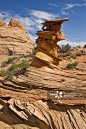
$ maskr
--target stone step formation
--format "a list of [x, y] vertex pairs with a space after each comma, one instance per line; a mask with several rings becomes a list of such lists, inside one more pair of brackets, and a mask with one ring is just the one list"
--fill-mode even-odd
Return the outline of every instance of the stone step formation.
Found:
[[66, 38], [62, 33], [60, 29], [62, 24], [64, 21], [68, 21], [70, 19], [66, 18], [65, 18], [63, 19], [47, 20], [43, 23], [41, 24], [43, 25], [42, 30], [44, 31], [37, 31], [38, 39], [36, 41], [37, 47], [35, 48], [35, 52], [36, 54], [31, 65], [38, 66], [40, 67], [44, 65], [48, 65], [48, 66], [52, 64], [57, 65], [59, 65], [59, 61], [61, 61], [60, 57], [59, 59], [57, 53], [57, 52], [60, 47], [60, 46], [57, 45], [57, 42], [61, 40], [65, 40]]

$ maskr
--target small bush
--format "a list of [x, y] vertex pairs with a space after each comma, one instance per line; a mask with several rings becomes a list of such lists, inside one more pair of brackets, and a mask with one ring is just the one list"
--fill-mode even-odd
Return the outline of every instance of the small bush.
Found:
[[35, 55], [35, 51], [36, 50], [32, 49], [32, 55]]
[[16, 72], [13, 70], [11, 71], [7, 70], [5, 74], [6, 78], [4, 79], [7, 80], [11, 81], [12, 80], [14, 75], [15, 75]]
[[25, 69], [30, 65], [27, 63], [23, 63], [20, 68], [21, 69], [27, 70]]
[[15, 75], [16, 71], [12, 70], [13, 71], [6, 70], [8, 71], [2, 71], [0, 72], [0, 76], [5, 76], [5, 80], [7, 80], [11, 81], [12, 80], [14, 75]]
[[18, 70], [19, 68], [19, 70], [24, 69], [24, 70], [30, 65], [27, 63], [21, 63], [19, 64], [15, 64], [11, 65], [8, 69], [10, 71], [14, 70]]
[[30, 64], [24, 63], [23, 64], [21, 63], [19, 64], [15, 64], [11, 65], [5, 73], [6, 78], [4, 79], [7, 80], [11, 81], [12, 80], [14, 75], [16, 74], [17, 70], [25, 70], [28, 66]]
[[16, 59], [17, 58], [19, 57], [11, 57], [13, 58], [9, 58], [8, 61], [5, 61], [1, 63], [3, 64], [7, 64]]
[[33, 59], [29, 59], [29, 61], [33, 61]]
[[18, 64], [13, 64], [7, 69], [10, 71], [11, 71], [16, 69], [17, 71], [18, 67]]
[[30, 90], [34, 89], [31, 84], [30, 86]]
[[72, 54], [71, 53], [70, 58], [76, 59], [77, 57], [77, 56]]
[[34, 57], [34, 55], [25, 55], [24, 58], [27, 57]]
[[86, 83], [85, 82], [82, 86], [82, 87], [86, 87]]
[[62, 47], [59, 52], [62, 53], [69, 53], [70, 51], [71, 46], [68, 44], [66, 45], [62, 45]]
[[66, 68], [72, 69], [76, 67], [78, 63], [78, 60], [77, 62], [75, 61], [76, 62], [69, 64], [71, 63], [68, 64]]
[[11, 56], [13, 55], [13, 51], [8, 49], [8, 53], [10, 57]]
[[7, 72], [3, 71], [0, 71], [0, 76], [5, 76], [5, 73]]
[[61, 56], [58, 58], [66, 60], [66, 58], [62, 56]]
[[22, 63], [26, 63], [27, 62], [24, 58], [22, 61]]

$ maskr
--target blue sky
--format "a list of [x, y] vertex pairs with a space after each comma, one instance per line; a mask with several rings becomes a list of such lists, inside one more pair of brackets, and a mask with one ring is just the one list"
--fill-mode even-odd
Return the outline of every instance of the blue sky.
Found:
[[63, 24], [61, 29], [63, 34], [66, 36], [66, 40], [64, 40], [57, 43], [60, 45], [69, 43], [72, 47], [74, 47], [80, 45], [83, 47], [86, 43], [86, 0], [0, 0], [0, 19], [6, 22], [7, 25], [12, 18], [13, 18], [17, 20], [24, 25], [24, 26], [28, 32], [30, 38], [35, 42], [35, 40], [37, 37], [37, 35], [35, 34], [39, 29], [40, 31], [42, 26], [40, 23], [44, 22], [45, 20], [56, 19], [65, 18], [69, 18], [69, 21], [65, 21]]

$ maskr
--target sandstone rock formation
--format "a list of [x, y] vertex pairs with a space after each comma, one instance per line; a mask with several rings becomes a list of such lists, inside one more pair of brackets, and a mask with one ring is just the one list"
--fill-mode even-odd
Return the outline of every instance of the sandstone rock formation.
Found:
[[11, 20], [7, 26], [6, 23], [1, 20], [0, 21], [0, 54], [6, 54], [8, 53], [8, 49], [14, 51], [15, 54], [26, 54], [28, 51], [28, 53], [32, 53], [32, 49], [34, 49], [34, 42], [30, 39], [26, 30], [23, 25], [14, 19], [11, 19]]
[[[86, 77], [85, 79], [86, 73], [82, 74], [83, 73], [71, 73], [65, 72], [61, 69], [60, 69], [58, 65], [59, 65], [59, 61], [61, 61], [61, 59], [57, 57], [57, 49], [60, 47], [56, 44], [61, 38], [61, 40], [66, 38], [64, 38], [65, 36], [61, 33], [60, 29], [61, 25], [64, 21], [68, 21], [67, 17], [66, 19], [48, 20], [44, 23], [41, 24], [45, 25], [43, 27], [43, 31], [41, 31], [37, 33], [39, 36], [36, 42], [37, 46], [37, 47], [35, 50], [36, 54], [30, 66], [28, 67], [23, 75], [19, 75], [17, 78], [16, 75], [12, 81], [12, 82], [18, 85], [24, 86], [27, 87], [32, 86], [35, 88], [49, 89], [58, 90], [66, 90], [67, 88], [71, 89], [70, 87], [71, 85], [72, 89], [73, 90], [77, 91], [76, 90], [76, 86], [78, 82], [78, 86], [82, 87], [82, 84], [86, 83]], [[44, 28], [46, 25], [46, 31]], [[63, 80], [68, 80], [66, 81], [61, 81]], [[54, 30], [55, 28], [55, 32]], [[59, 34], [60, 32], [60, 36]], [[59, 37], [59, 39], [57, 38]], [[83, 81], [80, 81], [81, 80]]]
[[[61, 59], [57, 57], [57, 50], [60, 48], [57, 44], [58, 41], [66, 39], [65, 38], [65, 37], [60, 30], [61, 26], [64, 21], [68, 21], [68, 18], [64, 18], [66, 19], [49, 20], [45, 20], [47, 21], [41, 24], [43, 24], [43, 31], [39, 31], [37, 32], [38, 38], [36, 41], [37, 47], [35, 50], [36, 54], [34, 58], [33, 59], [32, 65], [36, 65], [38, 60], [38, 65], [42, 64], [40, 65], [42, 66], [43, 64], [41, 63], [46, 63], [46, 65], [50, 65], [50, 64], [52, 65], [53, 64], [57, 66], [58, 64], [59, 66], [59, 61], [61, 61]], [[39, 62], [40, 60], [40, 64]]]
[[56, 43], [58, 42], [57, 41], [65, 39], [65, 36], [61, 33], [60, 28], [63, 21], [68, 21], [68, 19], [58, 19], [56, 20], [48, 20], [44, 23], [41, 24], [45, 25], [43, 27], [43, 31], [37, 32], [38, 38], [36, 42], [37, 46], [35, 50], [36, 54], [30, 66], [23, 73], [19, 75], [14, 77], [12, 81], [7, 81], [2, 77], [0, 80], [0, 128], [2, 129], [7, 127], [9, 128], [20, 129], [24, 128], [29, 129], [81, 129], [86, 129], [86, 72], [66, 71], [62, 70], [59, 66], [59, 61], [62, 61], [61, 60], [57, 55], [57, 49], [59, 49], [59, 47]]

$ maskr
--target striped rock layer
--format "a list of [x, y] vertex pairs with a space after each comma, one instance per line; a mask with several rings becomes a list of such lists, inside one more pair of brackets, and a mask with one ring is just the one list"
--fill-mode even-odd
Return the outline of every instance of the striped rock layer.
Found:
[[43, 31], [38, 31], [36, 34], [38, 35], [38, 39], [36, 41], [37, 46], [35, 50], [36, 55], [35, 56], [33, 59], [32, 65], [36, 66], [34, 65], [37, 63], [34, 63], [38, 61], [36, 60], [40, 60], [41, 63], [39, 64], [43, 63], [47, 63], [44, 65], [49, 65], [51, 63], [55, 65], [59, 65], [59, 61], [61, 61], [61, 59], [57, 57], [57, 52], [60, 47], [57, 44], [58, 41], [66, 39], [66, 38], [62, 33], [60, 29], [62, 24], [64, 21], [68, 21], [68, 18], [63, 19], [49, 20], [46, 20], [43, 24], [42, 22], [43, 26]]

